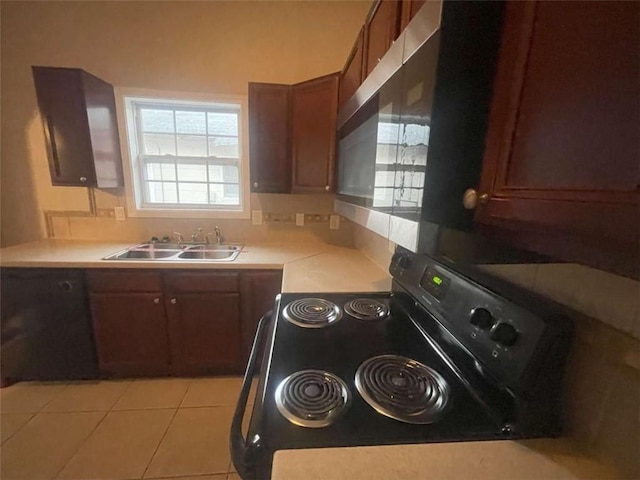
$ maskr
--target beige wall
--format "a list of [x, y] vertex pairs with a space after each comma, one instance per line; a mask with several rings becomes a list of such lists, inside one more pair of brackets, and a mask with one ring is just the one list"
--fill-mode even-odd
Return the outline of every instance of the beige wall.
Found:
[[[34, 65], [80, 67], [118, 86], [180, 91], [231, 94], [246, 94], [248, 81], [292, 83], [339, 70], [344, 63], [369, 7], [371, 1], [264, 1], [155, 2], [134, 1], [114, 2], [87, 1], [79, 2], [1, 2], [1, 76], [2, 137], [1, 154], [2, 246], [10, 245], [44, 237], [46, 233], [42, 210], [89, 210], [86, 188], [51, 187], [47, 168], [44, 138], [36, 110], [36, 101], [30, 67]], [[110, 208], [123, 202], [121, 196], [97, 193], [97, 208]], [[168, 230], [170, 221], [160, 226]], [[290, 199], [295, 207], [297, 196]]]

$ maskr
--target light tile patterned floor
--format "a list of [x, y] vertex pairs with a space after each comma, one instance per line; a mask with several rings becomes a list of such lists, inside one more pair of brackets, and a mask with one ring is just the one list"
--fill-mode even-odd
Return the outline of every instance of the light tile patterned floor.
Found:
[[231, 419], [241, 384], [240, 377], [148, 379], [60, 383], [45, 383], [25, 382], [0, 390], [0, 431], [2, 444], [0, 448], [0, 477], [4, 480], [45, 480], [54, 479], [77, 480], [105, 479], [124, 480], [150, 479], [195, 480], [240, 480], [230, 461], [228, 442]]

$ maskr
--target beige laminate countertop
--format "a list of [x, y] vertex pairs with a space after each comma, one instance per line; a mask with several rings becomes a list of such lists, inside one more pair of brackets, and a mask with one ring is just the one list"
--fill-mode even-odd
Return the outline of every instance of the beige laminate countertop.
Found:
[[272, 480], [419, 480], [552, 480], [587, 479], [600, 480], [620, 478], [620, 474], [614, 469], [584, 454], [570, 441], [563, 439], [540, 439], [542, 440], [467, 442], [314, 449], [284, 450], [275, 452], [272, 471]]
[[165, 269], [283, 269], [282, 292], [365, 292], [390, 290], [391, 278], [388, 273], [376, 265], [358, 250], [319, 243], [311, 244], [247, 244], [233, 262], [171, 261], [124, 261], [102, 260], [102, 258], [132, 246], [131, 242], [123, 243], [48, 239], [0, 249], [0, 267], [80, 268], [142, 268]]

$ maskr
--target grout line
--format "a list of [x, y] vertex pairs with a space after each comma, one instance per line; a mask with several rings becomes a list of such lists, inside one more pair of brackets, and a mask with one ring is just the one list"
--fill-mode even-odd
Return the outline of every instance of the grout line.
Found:
[[[77, 449], [69, 457], [60, 470], [56, 474], [53, 478], [58, 478], [61, 473], [63, 472], [66, 467], [71, 461], [78, 453], [83, 446], [85, 445], [88, 440], [95, 432], [104, 421], [108, 415], [109, 412], [98, 412], [103, 413], [102, 417], [95, 426], [80, 443]], [[73, 413], [88, 413], [86, 412], [70, 412]]]
[[[2, 445], [3, 445], [16, 435], [19, 431], [20, 432], [37, 414], [38, 413], [28, 412], [23, 413], [26, 414], [30, 415], [29, 419], [22, 424], [19, 428], [3, 441], [2, 440]], [[11, 415], [11, 413], [7, 413], [3, 415]], [[20, 414], [22, 413], [18, 413], [16, 414]]]
[[141, 478], [144, 478], [160, 447], [166, 437], [169, 430], [178, 412], [178, 408], [176, 408], [173, 415], [171, 419], [168, 423], [166, 429], [155, 448], [153, 453], [150, 457], [149, 461], [142, 474]]

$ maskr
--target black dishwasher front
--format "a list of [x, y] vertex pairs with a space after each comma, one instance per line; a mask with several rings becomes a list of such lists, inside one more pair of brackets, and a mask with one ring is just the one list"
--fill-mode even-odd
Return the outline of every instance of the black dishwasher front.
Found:
[[55, 380], [96, 378], [98, 374], [95, 346], [87, 299], [83, 272], [79, 270], [56, 269], [5, 268], [1, 272], [0, 297], [1, 376], [3, 383], [19, 380]]

